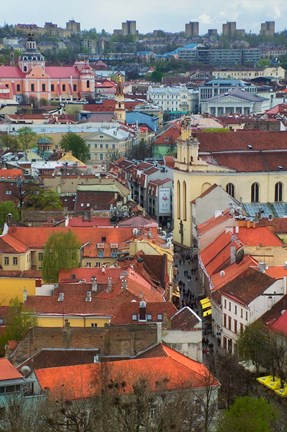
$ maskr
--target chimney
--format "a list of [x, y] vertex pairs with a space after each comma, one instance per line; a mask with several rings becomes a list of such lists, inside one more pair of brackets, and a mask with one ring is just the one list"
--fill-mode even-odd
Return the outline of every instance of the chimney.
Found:
[[104, 263], [102, 266], [101, 273], [104, 274], [106, 273], [106, 267]]
[[91, 279], [92, 283], [92, 290], [93, 292], [97, 292], [98, 288], [97, 283], [97, 279], [96, 277], [92, 277]]
[[141, 300], [139, 304], [139, 321], [146, 321], [146, 302], [143, 300]]
[[112, 291], [112, 277], [108, 277], [108, 282], [107, 291], [110, 292]]
[[25, 304], [27, 300], [28, 294], [27, 289], [26, 291], [26, 287], [23, 291], [23, 303]]
[[236, 246], [231, 244], [230, 251], [230, 264], [234, 264], [236, 261]]

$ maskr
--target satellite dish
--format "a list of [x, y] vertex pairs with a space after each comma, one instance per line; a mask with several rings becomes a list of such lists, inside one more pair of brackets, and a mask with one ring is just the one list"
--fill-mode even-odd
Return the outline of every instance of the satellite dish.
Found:
[[25, 365], [21, 368], [21, 371], [22, 375], [26, 377], [29, 376], [30, 373], [32, 372], [29, 366]]

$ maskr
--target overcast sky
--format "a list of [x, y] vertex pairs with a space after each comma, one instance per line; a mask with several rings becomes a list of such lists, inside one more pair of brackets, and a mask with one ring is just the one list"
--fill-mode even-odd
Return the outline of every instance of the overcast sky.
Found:
[[83, 0], [50, 0], [46, 1], [40, 0], [9, 0], [2, 5], [1, 12], [2, 21], [0, 25], [8, 24], [27, 23], [43, 26], [45, 22], [51, 21], [61, 27], [65, 27], [65, 23], [71, 19], [80, 22], [82, 29], [96, 28], [98, 32], [104, 29], [109, 32], [121, 27], [122, 21], [131, 20], [137, 20], [137, 29], [142, 33], [146, 33], [156, 29], [173, 32], [184, 31], [185, 23], [192, 21], [200, 21], [200, 34], [206, 33], [208, 28], [216, 28], [221, 34], [223, 22], [236, 20], [238, 29], [243, 29], [247, 32], [251, 31], [257, 33], [260, 29], [260, 23], [271, 20], [276, 20], [276, 31], [281, 31], [286, 28], [287, 10], [287, 0]]

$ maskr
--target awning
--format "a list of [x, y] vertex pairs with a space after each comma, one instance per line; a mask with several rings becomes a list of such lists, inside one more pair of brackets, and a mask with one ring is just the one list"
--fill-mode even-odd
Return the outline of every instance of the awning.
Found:
[[211, 308], [211, 304], [209, 298], [205, 298], [201, 300], [200, 301], [202, 310], [204, 310], [210, 308]]
[[212, 309], [209, 309], [203, 312], [203, 317], [210, 316], [212, 313]]

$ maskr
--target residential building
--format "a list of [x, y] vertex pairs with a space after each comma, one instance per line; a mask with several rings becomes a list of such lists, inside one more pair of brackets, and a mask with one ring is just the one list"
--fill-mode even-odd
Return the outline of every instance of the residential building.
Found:
[[5, 410], [9, 408], [9, 402], [16, 398], [20, 398], [29, 399], [29, 397], [35, 396], [33, 389], [34, 384], [35, 380], [31, 378], [27, 378], [18, 371], [15, 366], [13, 366], [7, 358], [0, 358], [0, 390], [1, 412], [1, 422], [5, 416]]
[[216, 70], [212, 71], [212, 75], [213, 75], [215, 79], [230, 79], [247, 80], [251, 80], [260, 77], [271, 77], [275, 79], [284, 80], [286, 71], [280, 66], [278, 67], [269, 67], [262, 69], [257, 68], [247, 69], [228, 69], [224, 68], [223, 70]]
[[127, 20], [127, 21], [122, 23], [122, 34], [123, 36], [132, 35], [136, 35], [137, 33], [136, 25], [136, 21], [132, 20]]
[[236, 22], [228, 22], [222, 25], [222, 32], [223, 36], [229, 36], [227, 37], [233, 36], [236, 32]]
[[[38, 390], [40, 395], [45, 389], [49, 388], [49, 397], [53, 400], [69, 400], [71, 405], [75, 401], [88, 401], [100, 392], [109, 391], [105, 382], [115, 383], [119, 399], [119, 405], [123, 397], [125, 404], [134, 404], [134, 394], [139, 379], [146, 383], [149, 398], [152, 402], [154, 420], [162, 400], [162, 393], [165, 393], [165, 403], [174, 406], [174, 402], [180, 391], [183, 391], [181, 405], [185, 402], [196, 407], [196, 416], [192, 422], [192, 426], [202, 424], [207, 403], [213, 413], [209, 418], [209, 423], [214, 427], [217, 416], [217, 404], [219, 383], [206, 366], [188, 358], [163, 344], [159, 344], [143, 352], [135, 358], [127, 360], [103, 362], [99, 362], [89, 365], [81, 365], [39, 369], [34, 372], [39, 385]], [[124, 392], [120, 391], [122, 387], [118, 382], [120, 376], [121, 382], [124, 378]], [[101, 377], [105, 376], [104, 383]], [[73, 375], [73, 380], [69, 379]], [[148, 405], [148, 413], [150, 408]]]
[[286, 294], [286, 279], [277, 280], [265, 274], [265, 268], [259, 265], [259, 269], [255, 269], [249, 268], [238, 277], [223, 287], [220, 291], [221, 295], [222, 313], [223, 317], [221, 335], [221, 341], [222, 347], [232, 353], [236, 351], [236, 342], [239, 334], [244, 331], [245, 327], [251, 324], [259, 318]]
[[196, 113], [198, 109], [198, 93], [192, 90], [187, 89], [185, 86], [175, 87], [164, 87], [150, 87], [147, 92], [147, 100], [151, 102], [160, 107], [163, 111], [176, 112], [180, 114], [191, 113]]
[[199, 22], [190, 22], [186, 24], [185, 25], [185, 32], [187, 37], [198, 37], [199, 35]]
[[275, 21], [267, 21], [263, 23], [261, 23], [260, 35], [262, 36], [273, 37], [275, 33]]

